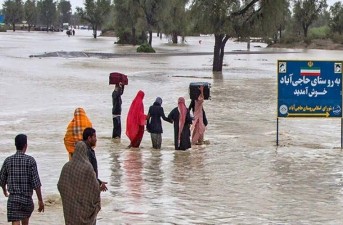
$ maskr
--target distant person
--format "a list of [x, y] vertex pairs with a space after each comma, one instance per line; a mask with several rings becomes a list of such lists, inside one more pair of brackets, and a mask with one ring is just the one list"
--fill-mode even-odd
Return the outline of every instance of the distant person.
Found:
[[192, 119], [190, 116], [189, 110], [187, 108], [185, 104], [185, 99], [181, 96], [178, 100], [178, 107], [174, 108], [168, 115], [168, 119], [174, 123], [174, 140], [175, 150], [186, 150], [191, 147], [190, 134], [190, 124], [192, 124]]
[[130, 145], [127, 147], [132, 147], [137, 148], [139, 147], [143, 137], [144, 133], [144, 128], [146, 120], [146, 116], [144, 113], [144, 106], [143, 104], [144, 92], [140, 90], [137, 94], [130, 106], [127, 117], [126, 124], [126, 134], [128, 137], [130, 141]]
[[75, 29], [72, 30], [72, 35], [75, 36]]
[[203, 144], [204, 140], [204, 134], [208, 123], [203, 106], [204, 100], [204, 96], [203, 92], [204, 86], [199, 86], [200, 94], [197, 100], [192, 100], [188, 110], [192, 110], [194, 118], [193, 119], [191, 130], [192, 130], [192, 144], [195, 145], [199, 145]]
[[104, 192], [108, 190], [106, 184], [108, 183], [103, 181], [98, 178], [98, 166], [96, 157], [94, 149], [96, 145], [97, 139], [96, 134], [96, 130], [92, 128], [89, 127], [85, 129], [83, 133], [83, 140], [87, 147], [88, 151], [88, 155], [89, 161], [91, 164], [96, 175], [96, 177], [100, 186], [100, 190]]
[[83, 133], [84, 129], [88, 127], [92, 127], [92, 123], [91, 122], [87, 116], [85, 110], [82, 108], [76, 108], [74, 112], [74, 116], [72, 120], [68, 124], [66, 133], [64, 139], [64, 143], [67, 150], [69, 154], [69, 158], [70, 160], [72, 156], [75, 148], [75, 144], [79, 141], [83, 140]]
[[150, 106], [147, 116], [147, 129], [151, 136], [152, 146], [155, 149], [161, 149], [162, 137], [163, 130], [162, 127], [162, 123], [161, 118], [164, 120], [169, 122], [168, 118], [165, 116], [163, 107], [161, 106], [162, 104], [162, 99], [158, 96], [152, 106]]
[[8, 222], [12, 222], [12, 225], [21, 225], [28, 225], [30, 217], [34, 209], [34, 205], [32, 197], [34, 189], [38, 200], [38, 212], [44, 212], [44, 205], [41, 192], [41, 184], [35, 159], [31, 156], [25, 154], [28, 146], [27, 143], [27, 136], [24, 134], [18, 134], [15, 138], [16, 153], [13, 155], [6, 158], [2, 166], [0, 173], [0, 184], [3, 190], [4, 197], [8, 197], [7, 208], [7, 216]]
[[113, 127], [112, 138], [116, 139], [120, 139], [121, 137], [121, 120], [122, 102], [121, 95], [122, 95], [124, 91], [124, 87], [121, 82], [120, 83], [115, 85], [114, 91], [112, 93], [112, 103], [113, 107], [112, 107]]
[[101, 208], [99, 183], [98, 182], [92, 166], [89, 161], [88, 156], [88, 150], [86, 144], [81, 141], [76, 144], [75, 151], [73, 158], [63, 166], [58, 182], [57, 186], [60, 193], [63, 207], [63, 212], [66, 225], [95, 225], [97, 215]]

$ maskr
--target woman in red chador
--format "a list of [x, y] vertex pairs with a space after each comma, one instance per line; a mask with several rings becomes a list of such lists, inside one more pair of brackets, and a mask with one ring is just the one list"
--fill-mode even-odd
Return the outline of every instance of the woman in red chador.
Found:
[[133, 147], [138, 148], [142, 140], [144, 132], [144, 128], [146, 120], [146, 116], [144, 113], [144, 106], [143, 104], [144, 92], [140, 90], [138, 92], [129, 109], [126, 122], [126, 134], [130, 140], [130, 144], [129, 147]]

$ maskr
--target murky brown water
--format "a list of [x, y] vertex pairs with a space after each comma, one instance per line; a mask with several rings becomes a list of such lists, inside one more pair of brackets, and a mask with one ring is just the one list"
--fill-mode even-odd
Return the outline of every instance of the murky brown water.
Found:
[[[0, 96], [1, 100], [0, 125], [2, 132], [0, 140], [1, 162], [14, 151], [14, 136], [22, 132], [29, 136], [28, 153], [36, 158], [43, 185], [43, 195], [47, 205], [45, 214], [33, 213], [31, 224], [63, 225], [62, 207], [56, 185], [60, 171], [68, 157], [63, 144], [64, 133], [76, 107], [83, 107], [92, 121], [98, 134], [97, 154], [100, 178], [109, 182], [109, 191], [102, 194], [102, 209], [98, 216], [98, 225], [119, 224], [318, 224], [342, 224], [343, 219], [342, 158], [340, 130], [342, 122], [338, 119], [280, 119], [280, 146], [276, 148], [276, 60], [281, 59], [302, 59], [333, 60], [342, 59], [342, 51], [310, 50], [298, 53], [264, 54], [232, 54], [225, 56], [223, 74], [211, 74], [212, 55], [195, 56], [173, 56], [163, 55], [156, 57], [129, 56], [104, 59], [95, 57], [73, 58], [54, 57], [48, 58], [32, 58], [28, 56], [60, 51], [119, 53], [131, 53], [135, 51], [134, 46], [113, 46], [114, 38], [102, 37], [95, 40], [91, 37], [91, 32], [77, 31], [75, 37], [67, 37], [64, 33], [26, 32], [14, 32], [0, 33]], [[111, 95], [113, 87], [108, 85], [108, 73], [118, 71], [128, 74], [129, 83], [123, 96], [123, 124], [130, 104], [139, 89], [146, 93], [144, 102], [146, 112], [157, 96], [163, 97], [164, 112], [169, 113], [176, 105], [178, 96], [188, 97], [188, 84], [193, 81], [207, 81], [212, 83], [212, 100], [204, 102], [209, 122], [205, 137], [211, 144], [204, 146], [197, 146], [185, 152], [173, 151], [173, 126], [164, 122], [163, 149], [159, 151], [151, 149], [150, 136], [146, 132], [140, 150], [125, 149], [129, 142], [124, 134], [122, 143], [115, 143], [110, 139], [112, 130], [111, 107]], [[153, 39], [153, 45], [159, 52], [212, 52], [214, 37], [188, 37], [186, 45], [172, 46], [165, 40]], [[0, 224], [6, 224], [6, 198], [0, 196]], [[245, 48], [245, 44], [229, 42], [226, 51], [241, 50]], [[265, 49], [256, 47], [252, 51]], [[202, 44], [197, 43], [202, 38]]]

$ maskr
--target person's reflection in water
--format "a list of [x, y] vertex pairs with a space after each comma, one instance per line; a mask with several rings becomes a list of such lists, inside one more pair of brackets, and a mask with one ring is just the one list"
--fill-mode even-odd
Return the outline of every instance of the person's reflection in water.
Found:
[[140, 200], [140, 199], [142, 195], [142, 185], [143, 181], [142, 176], [142, 167], [143, 169], [142, 155], [141, 151], [133, 150], [128, 150], [126, 153], [124, 164], [125, 182], [127, 186], [128, 190], [128, 195], [132, 196], [135, 200]]
[[[199, 148], [195, 151], [188, 151], [184, 152], [176, 151], [175, 150], [173, 164], [174, 162], [174, 170], [173, 179], [177, 182], [183, 182], [188, 181], [188, 180], [192, 182], [194, 175], [197, 176], [196, 182], [202, 183], [203, 185], [203, 182], [207, 183], [207, 180], [202, 180], [202, 175], [208, 174], [209, 172], [210, 171], [206, 171], [206, 168], [204, 164], [204, 161], [206, 157], [206, 149], [204, 148]], [[191, 177], [190, 174], [194, 174]]]
[[158, 196], [161, 194], [163, 186], [163, 172], [161, 167], [162, 161], [162, 156], [161, 151], [151, 150], [151, 155], [147, 160], [146, 165], [144, 168], [146, 173], [145, 174], [145, 179], [148, 186], [149, 184], [149, 198], [153, 198], [157, 195]]
[[117, 194], [117, 190], [116, 192], [115, 189], [119, 190], [121, 185], [122, 174], [122, 170], [121, 165], [119, 161], [120, 155], [122, 153], [115, 151], [117, 152], [112, 152], [110, 158], [111, 156], [112, 162], [111, 171], [111, 186], [115, 187], [114, 190], [111, 190], [112, 195], [114, 196]]
[[175, 182], [183, 182], [189, 179], [189, 171], [191, 167], [191, 155], [190, 151], [183, 152], [177, 151], [175, 151], [174, 156], [173, 164], [174, 168], [173, 179]]

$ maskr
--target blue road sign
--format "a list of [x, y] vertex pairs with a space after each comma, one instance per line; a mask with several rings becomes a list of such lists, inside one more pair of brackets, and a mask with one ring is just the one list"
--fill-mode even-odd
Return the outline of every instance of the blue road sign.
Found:
[[342, 117], [342, 65], [343, 61], [298, 61], [278, 60], [278, 96], [277, 113], [278, 117]]
[[4, 23], [4, 16], [2, 15], [0, 15], [0, 23]]

